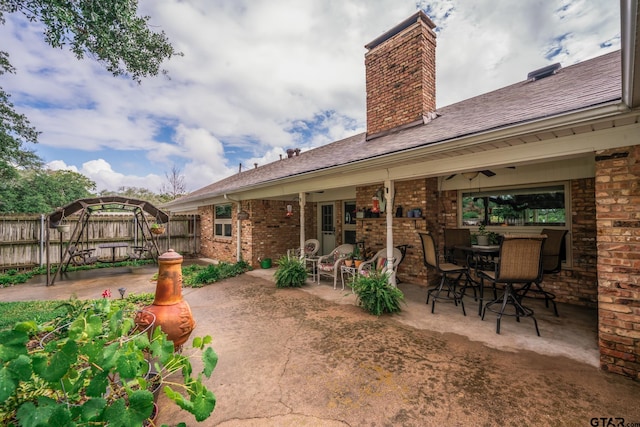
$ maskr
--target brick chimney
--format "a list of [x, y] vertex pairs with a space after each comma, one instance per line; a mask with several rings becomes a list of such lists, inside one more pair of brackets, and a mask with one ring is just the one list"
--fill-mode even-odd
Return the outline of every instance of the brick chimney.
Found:
[[390, 132], [426, 123], [434, 117], [436, 108], [435, 91], [435, 58], [436, 42], [435, 25], [425, 13], [420, 11], [366, 45], [365, 64], [366, 70], [367, 140], [372, 139]]

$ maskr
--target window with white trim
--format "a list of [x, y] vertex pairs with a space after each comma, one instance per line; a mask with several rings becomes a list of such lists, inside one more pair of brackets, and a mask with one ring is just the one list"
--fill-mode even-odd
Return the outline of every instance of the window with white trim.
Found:
[[215, 205], [214, 210], [214, 236], [219, 237], [232, 237], [232, 204], [223, 204], [221, 205]]

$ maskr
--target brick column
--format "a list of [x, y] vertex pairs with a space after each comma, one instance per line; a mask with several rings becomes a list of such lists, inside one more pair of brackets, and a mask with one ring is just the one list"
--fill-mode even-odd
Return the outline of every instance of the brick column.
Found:
[[616, 373], [640, 380], [640, 145], [603, 151], [596, 153], [596, 199], [598, 294], [600, 365], [603, 370]]

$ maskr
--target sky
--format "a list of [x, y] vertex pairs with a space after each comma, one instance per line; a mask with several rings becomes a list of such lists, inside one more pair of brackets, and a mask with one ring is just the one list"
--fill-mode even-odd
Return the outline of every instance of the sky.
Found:
[[43, 42], [42, 28], [18, 15], [5, 15], [6, 23], [0, 26], [0, 49], [8, 52], [16, 73], [0, 76], [0, 86], [12, 95], [11, 101], [41, 133], [38, 144], [30, 145], [52, 170], [67, 169], [82, 173], [96, 183], [97, 191], [115, 191], [122, 187], [140, 187], [158, 193], [173, 168], [178, 169], [189, 192], [245, 169], [275, 161], [291, 147], [305, 151], [365, 131], [365, 94], [364, 45], [421, 9], [436, 23], [436, 96], [438, 108], [527, 79], [528, 72], [558, 62], [564, 67], [620, 49], [620, 2], [605, 0], [141, 0], [138, 12], [151, 17], [151, 26], [164, 31], [177, 51], [183, 52], [163, 64], [169, 75], [145, 78], [141, 85], [122, 77], [113, 77], [91, 58], [79, 61], [68, 50], [52, 48]]

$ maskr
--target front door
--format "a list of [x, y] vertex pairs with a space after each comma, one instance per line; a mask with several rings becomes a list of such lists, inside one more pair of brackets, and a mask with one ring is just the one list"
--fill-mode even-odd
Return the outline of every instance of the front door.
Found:
[[319, 223], [321, 227], [321, 244], [320, 253], [324, 255], [329, 253], [334, 249], [336, 244], [335, 230], [335, 226], [334, 203], [328, 204], [321, 204], [319, 212], [321, 217]]

